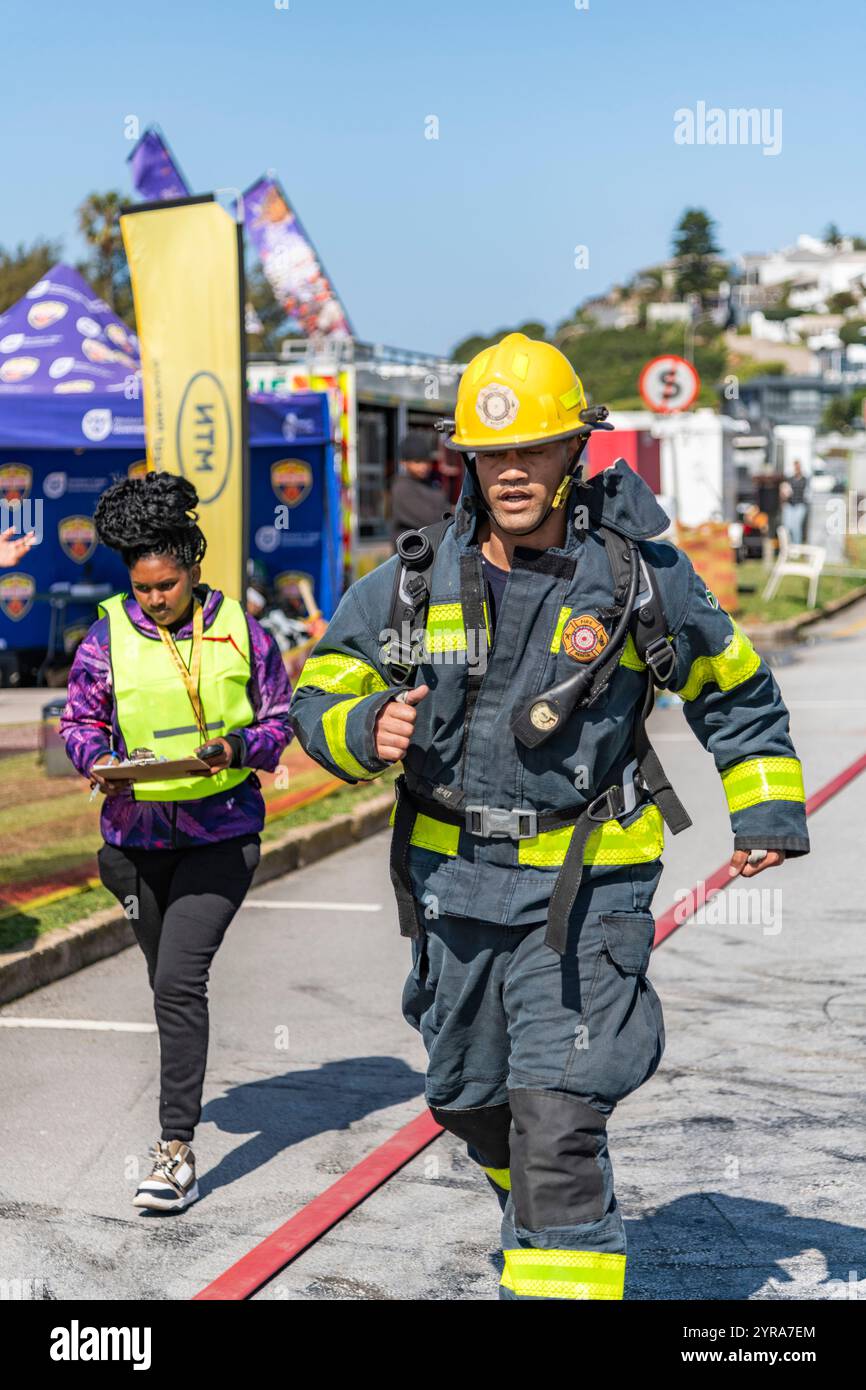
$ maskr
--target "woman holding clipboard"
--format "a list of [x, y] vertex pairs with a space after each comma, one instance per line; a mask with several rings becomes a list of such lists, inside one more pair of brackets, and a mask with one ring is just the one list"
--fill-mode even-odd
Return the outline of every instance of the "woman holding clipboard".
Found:
[[[207, 979], [212, 960], [249, 887], [259, 859], [265, 805], [254, 769], [274, 770], [291, 736], [287, 715], [291, 689], [275, 641], [233, 600], [199, 582], [206, 541], [197, 523], [195, 488], [184, 477], [155, 472], [114, 484], [101, 495], [94, 517], [99, 541], [120, 553], [129, 569], [131, 592], [110, 597], [79, 647], [70, 672], [67, 702], [60, 726], [71, 762], [105, 796], [101, 816], [100, 878], [125, 908], [147, 963], [160, 1042], [160, 1138], [152, 1150], [154, 1169], [139, 1186], [134, 1205], [167, 1212], [182, 1209], [198, 1197], [192, 1141], [200, 1115], [208, 1041]], [[169, 764], [165, 778], [140, 780], [132, 767], [129, 779], [109, 780], [104, 770], [144, 749]], [[200, 769], [178, 774], [175, 763], [197, 752], [205, 754]]]

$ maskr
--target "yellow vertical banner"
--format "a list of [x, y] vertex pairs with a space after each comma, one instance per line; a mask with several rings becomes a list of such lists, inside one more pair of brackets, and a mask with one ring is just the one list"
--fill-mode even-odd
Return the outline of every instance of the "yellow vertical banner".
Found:
[[135, 206], [124, 211], [120, 223], [130, 270], [141, 356], [148, 468], [181, 474], [194, 484], [200, 498], [199, 522], [208, 542], [202, 579], [232, 597], [244, 600], [248, 518], [248, 441], [244, 326], [243, 229], [210, 195]]

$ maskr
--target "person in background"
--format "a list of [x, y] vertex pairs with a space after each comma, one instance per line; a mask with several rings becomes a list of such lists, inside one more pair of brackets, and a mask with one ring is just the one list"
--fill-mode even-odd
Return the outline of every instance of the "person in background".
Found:
[[440, 521], [448, 506], [448, 498], [435, 478], [429, 437], [424, 431], [410, 430], [400, 443], [401, 470], [393, 479], [390, 493], [392, 542], [402, 532]]
[[[101, 813], [102, 846], [97, 855], [101, 880], [123, 906], [144, 955], [153, 994], [160, 1049], [160, 1139], [153, 1148], [154, 1170], [138, 1187], [133, 1205], [166, 1212], [183, 1209], [198, 1196], [192, 1141], [200, 1117], [209, 1033], [207, 984], [211, 962], [252, 881], [258, 863], [265, 808], [256, 769], [274, 770], [292, 735], [287, 715], [291, 689], [277, 644], [238, 602], [200, 582], [206, 540], [197, 523], [197, 493], [189, 481], [171, 473], [151, 472], [140, 478], [124, 479], [101, 494], [94, 516], [99, 541], [120, 553], [129, 570], [131, 592], [108, 598], [75, 655], [60, 730], [72, 763], [105, 797]], [[105, 767], [143, 748], [173, 760], [198, 751], [207, 755], [208, 771], [150, 782], [106, 779]]]
[[263, 629], [273, 637], [282, 653], [291, 651], [309, 640], [312, 634], [302, 604], [300, 610], [304, 616], [290, 616], [297, 611], [290, 596], [270, 598], [255, 583], [247, 587], [246, 607], [247, 613], [255, 617]]
[[459, 499], [464, 469], [462, 462], [450, 460], [447, 456], [449, 451], [442, 448], [436, 461], [436, 474], [440, 481], [446, 496], [447, 503], [449, 508], [455, 507]]
[[776, 535], [777, 527], [781, 519], [780, 512], [780, 489], [783, 477], [768, 459], [761, 471], [755, 474], [755, 499], [758, 511], [766, 516], [766, 538], [769, 549], [772, 553], [772, 542]]
[[782, 500], [782, 522], [788, 533], [790, 543], [794, 545], [803, 544], [808, 506], [808, 480], [803, 474], [800, 461], [795, 459], [791, 477], [782, 482], [780, 489], [780, 496]]
[[31, 532], [16, 539], [14, 528], [11, 527], [0, 533], [0, 567], [10, 568], [19, 562], [35, 543], [35, 533]]

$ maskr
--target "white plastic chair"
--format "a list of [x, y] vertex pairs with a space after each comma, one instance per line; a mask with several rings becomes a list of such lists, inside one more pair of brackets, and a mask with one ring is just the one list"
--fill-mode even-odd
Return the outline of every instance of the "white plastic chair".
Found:
[[824, 547], [805, 544], [792, 545], [786, 528], [780, 524], [777, 528], [778, 548], [778, 555], [762, 597], [769, 600], [777, 591], [783, 577], [791, 574], [809, 578], [808, 607], [813, 609], [816, 605], [819, 579], [826, 560], [826, 551]]

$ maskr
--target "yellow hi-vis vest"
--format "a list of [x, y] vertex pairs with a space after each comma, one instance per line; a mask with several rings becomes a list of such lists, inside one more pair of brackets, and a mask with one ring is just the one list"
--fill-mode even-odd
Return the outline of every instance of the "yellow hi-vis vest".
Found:
[[[99, 605], [100, 613], [108, 617], [111, 668], [118, 723], [128, 752], [143, 746], [168, 759], [189, 756], [202, 743], [188, 692], [162, 640], [145, 636], [135, 627], [123, 606], [126, 594], [117, 594]], [[208, 737], [217, 738], [251, 724], [256, 717], [247, 692], [250, 675], [250, 639], [245, 614], [239, 602], [224, 596], [213, 621], [203, 633], [199, 689]], [[135, 784], [132, 793], [137, 801], [185, 801], [204, 798], [237, 785], [250, 775], [251, 769], [227, 768], [210, 777], [199, 776]], [[175, 641], [180, 656], [189, 667], [192, 640]]]

